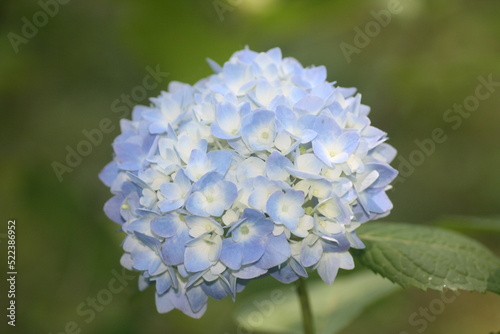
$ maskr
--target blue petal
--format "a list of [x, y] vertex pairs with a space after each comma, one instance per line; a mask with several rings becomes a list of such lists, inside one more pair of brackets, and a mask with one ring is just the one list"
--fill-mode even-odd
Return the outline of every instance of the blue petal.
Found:
[[145, 246], [149, 247], [152, 251], [159, 253], [160, 248], [161, 244], [159, 240], [155, 238], [136, 231], [134, 231], [134, 233], [138, 240], [142, 242]]
[[370, 188], [376, 188], [381, 189], [385, 188], [388, 184], [394, 180], [398, 173], [399, 172], [387, 164], [376, 163], [365, 164], [366, 168], [366, 173], [372, 170], [376, 170], [378, 172], [379, 176], [375, 182], [370, 185]]
[[240, 279], [253, 279], [263, 275], [267, 273], [267, 270], [258, 267], [254, 265], [249, 265], [247, 266], [243, 266], [240, 270], [236, 271], [233, 272], [233, 276]]
[[184, 201], [183, 199], [173, 200], [168, 200], [166, 199], [159, 202], [158, 205], [162, 213], [163, 212], [168, 212], [176, 210], [181, 207], [184, 203]]
[[197, 182], [192, 186], [193, 193], [187, 198], [186, 205], [187, 210], [196, 215], [205, 216], [212, 215], [217, 217], [222, 215], [224, 211], [229, 208], [236, 199], [238, 193], [236, 185], [233, 183], [222, 179], [222, 175], [216, 172], [211, 172], [206, 174]]
[[172, 280], [168, 271], [167, 271], [158, 277], [154, 278], [156, 282], [156, 291], [158, 294], [162, 294], [169, 290], [172, 285]]
[[[294, 258], [290, 258], [285, 264], [274, 268], [270, 272], [272, 276], [279, 281], [286, 284], [296, 281], [300, 277], [307, 277], [307, 273], [305, 270]], [[302, 268], [297, 270], [299, 270], [301, 274], [299, 275], [295, 269], [296, 268]]]
[[155, 252], [147, 250], [149, 251], [139, 251], [131, 253], [133, 261], [133, 267], [138, 270], [147, 270], [150, 272], [155, 272], [162, 262], [160, 258]]
[[218, 279], [217, 280], [210, 282], [205, 282], [201, 284], [202, 289], [204, 290], [207, 295], [215, 299], [219, 300], [224, 298], [229, 294], [227, 290], [228, 288], [222, 280]]
[[183, 228], [187, 228], [185, 224], [180, 218], [177, 214], [167, 214], [167, 215], [153, 219], [151, 222], [151, 228], [152, 232], [161, 237], [168, 238], [177, 235]]
[[99, 178], [106, 186], [111, 187], [111, 186], [113, 182], [116, 178], [118, 174], [119, 170], [117, 166], [115, 161], [111, 161], [113, 162], [108, 163], [99, 174]]
[[189, 231], [186, 227], [181, 233], [174, 237], [166, 239], [163, 244], [162, 249], [162, 255], [164, 260], [167, 265], [179, 265], [184, 262], [185, 244], [192, 239], [189, 235]]
[[217, 241], [208, 240], [203, 238], [192, 239], [187, 245], [184, 257], [184, 265], [187, 271], [191, 272], [195, 272], [202, 271], [207, 269], [215, 263], [219, 258], [222, 247], [222, 243], [220, 239], [216, 237]]
[[124, 223], [124, 219], [122, 217], [120, 213], [120, 208], [124, 200], [125, 199], [123, 194], [117, 194], [106, 202], [104, 206], [104, 211], [107, 217], [109, 218], [113, 221], [121, 225], [122, 224]]
[[242, 262], [242, 245], [234, 241], [230, 237], [223, 240], [222, 250], [220, 257], [220, 261], [224, 264], [231, 269], [236, 270], [240, 269]]
[[123, 143], [117, 143], [112, 145], [116, 154], [116, 162], [119, 168], [123, 170], [138, 170], [143, 167], [144, 155], [139, 144], [125, 142]]
[[320, 237], [324, 240], [321, 242], [323, 248], [323, 252], [341, 252], [345, 251], [350, 248], [350, 243], [344, 233], [338, 233], [331, 236], [322, 236]]
[[286, 237], [284, 233], [278, 236], [275, 236], [271, 234], [267, 236], [266, 249], [264, 255], [254, 264], [259, 268], [265, 269], [269, 269], [276, 266], [281, 264], [290, 258], [291, 254], [290, 246]]
[[200, 311], [204, 306], [206, 306], [208, 300], [208, 296], [206, 294], [200, 286], [196, 286], [188, 289], [187, 290], [186, 294], [192, 310], [196, 313]]
[[308, 277], [307, 271], [306, 270], [299, 261], [292, 257], [291, 257], [289, 261], [289, 264], [296, 274], [302, 277]]
[[301, 191], [289, 190], [284, 195], [282, 191], [277, 191], [270, 196], [266, 204], [266, 210], [269, 215], [275, 222], [284, 224], [288, 228], [291, 230], [295, 230], [298, 226], [299, 218], [304, 214], [304, 210], [302, 207], [304, 200], [304, 193]]
[[262, 257], [266, 249], [266, 247], [262, 244], [262, 240], [264, 240], [264, 238], [258, 238], [256, 237], [251, 239], [253, 241], [244, 243], [244, 248], [241, 250], [243, 251], [242, 264], [245, 265], [256, 262], [258, 260]]
[[223, 176], [220, 174], [215, 172], [211, 172], [206, 174], [195, 183], [193, 185], [192, 190], [193, 192], [202, 190], [209, 186], [214, 184], [222, 180], [223, 180]]
[[393, 207], [392, 203], [385, 192], [383, 190], [378, 192], [377, 192], [368, 196], [364, 196], [367, 202], [366, 207], [367, 205], [367, 209], [371, 212], [378, 213], [385, 213], [390, 211]]

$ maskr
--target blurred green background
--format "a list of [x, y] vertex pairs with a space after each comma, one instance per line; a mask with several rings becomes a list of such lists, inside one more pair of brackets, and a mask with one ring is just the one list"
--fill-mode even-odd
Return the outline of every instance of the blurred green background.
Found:
[[[430, 138], [434, 128], [442, 128], [447, 137], [403, 182], [398, 182], [390, 193], [395, 208], [388, 220], [426, 224], [444, 215], [499, 216], [500, 162], [500, 86], [454, 129], [442, 118], [446, 111], [475, 93], [480, 75], [500, 82], [500, 1], [401, 0], [398, 14], [391, 15], [391, 21], [347, 59], [340, 46], [342, 42], [355, 47], [356, 27], [362, 30], [375, 19], [372, 11], [386, 10], [392, 1], [207, 0], [162, 1], [146, 0], [71, 1], [59, 5], [57, 12], [44, 24], [37, 1], [1, 0], [0, 5], [0, 61], [1, 159], [0, 168], [2, 233], [6, 233], [7, 219], [17, 220], [17, 327], [8, 328], [2, 311], [1, 332], [32, 333], [64, 333], [67, 323], [74, 321], [83, 333], [237, 333], [232, 317], [235, 306], [231, 300], [210, 301], [206, 315], [201, 320], [193, 320], [176, 311], [161, 316], [155, 311], [153, 289], [138, 293], [135, 279], [96, 313], [92, 321], [76, 312], [78, 307], [107, 287], [115, 271], [121, 272], [120, 263], [122, 234], [116, 233], [118, 226], [105, 217], [101, 208], [111, 194], [96, 176], [112, 156], [111, 142], [118, 134], [119, 114], [112, 111], [111, 104], [123, 94], [130, 94], [147, 73], [146, 66], [157, 67], [170, 74], [160, 86], [148, 92], [148, 96], [156, 96], [172, 80], [193, 83], [211, 73], [206, 56], [222, 63], [235, 51], [248, 45], [257, 52], [280, 46], [285, 56], [295, 57], [304, 65], [326, 65], [329, 79], [345, 87], [355, 86], [363, 95], [363, 102], [372, 108], [371, 123], [389, 133], [390, 143], [398, 149], [399, 156], [393, 165], [397, 167], [417, 149], [415, 141]], [[500, 331], [500, 297], [489, 293], [485, 295], [463, 293], [429, 324], [424, 333], [487, 333]], [[402, 290], [366, 309], [362, 317], [341, 333], [416, 333], [419, 328], [411, 325], [407, 317], [440, 296], [436, 292]], [[85, 138], [81, 131], [96, 129], [103, 118], [110, 118], [114, 127], [81, 163], [59, 181], [52, 167], [54, 161], [65, 163], [67, 145], [74, 149]], [[266, 288], [275, 288], [280, 285], [271, 278], [253, 282], [239, 297], [236, 306]], [[23, 39], [23, 17], [32, 23], [34, 14], [40, 25], [35, 36]], [[473, 234], [499, 255], [498, 235]], [[5, 234], [0, 234], [2, 269], [6, 257]], [[6, 310], [6, 296], [2, 287], [1, 309]], [[15, 46], [11, 44], [13, 33], [19, 37]], [[147, 104], [147, 99], [136, 100], [137, 104]], [[4, 283], [6, 268], [1, 275]]]

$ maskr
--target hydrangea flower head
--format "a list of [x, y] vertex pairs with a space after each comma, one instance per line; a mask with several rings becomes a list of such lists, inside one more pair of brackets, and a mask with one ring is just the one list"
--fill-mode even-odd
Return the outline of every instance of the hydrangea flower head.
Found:
[[369, 108], [360, 102], [361, 96], [351, 88], [343, 88], [326, 81], [326, 69], [322, 66], [305, 68], [294, 58], [283, 58], [279, 47], [262, 54], [246, 49], [237, 52], [222, 66], [208, 61], [216, 73], [191, 85], [171, 81], [167, 91], [152, 99], [150, 106], [135, 106], [131, 120], [121, 120], [121, 133], [113, 142], [114, 158], [101, 172], [100, 177], [114, 195], [105, 205], [104, 210], [108, 217], [119, 224], [126, 235], [123, 245], [124, 253], [120, 263], [126, 268], [140, 272], [139, 288], [155, 285], [157, 310], [162, 313], [177, 309], [192, 317], [200, 317], [205, 312], [208, 296], [219, 300], [229, 295], [234, 299], [250, 280], [270, 275], [281, 282], [289, 283], [308, 275], [308, 270], [315, 270], [326, 283], [332, 284], [339, 269], [352, 269], [354, 264], [348, 248], [364, 248], [354, 231], [361, 224], [387, 215], [393, 207], [385, 192], [398, 172], [389, 165], [397, 152], [386, 142], [386, 133], [370, 125]]

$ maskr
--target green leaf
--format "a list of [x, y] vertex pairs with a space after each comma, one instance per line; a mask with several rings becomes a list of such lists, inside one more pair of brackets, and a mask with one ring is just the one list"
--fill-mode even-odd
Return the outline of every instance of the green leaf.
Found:
[[484, 292], [488, 290], [500, 294], [500, 259], [484, 246], [472, 239], [457, 233], [433, 227], [415, 225], [400, 223], [384, 223], [378, 222], [364, 225], [358, 229], [358, 235], [366, 245], [366, 249], [352, 251], [353, 255], [375, 272], [406, 288], [412, 286], [425, 290], [432, 289], [441, 291], [445, 288]]
[[478, 232], [491, 233], [491, 232], [500, 233], [500, 218], [484, 218], [480, 217], [458, 216], [445, 216], [433, 223], [441, 227], [462, 231]]
[[[333, 334], [337, 333], [362, 314], [363, 310], [369, 305], [395, 291], [401, 288], [393, 284], [390, 281], [374, 275], [367, 270], [337, 278], [333, 285], [328, 285], [321, 281], [308, 279], [307, 286], [316, 327], [318, 333]], [[276, 289], [259, 294], [239, 307], [235, 314], [238, 324], [252, 333], [281, 333], [285, 334], [302, 333], [302, 321], [299, 303], [294, 283]]]

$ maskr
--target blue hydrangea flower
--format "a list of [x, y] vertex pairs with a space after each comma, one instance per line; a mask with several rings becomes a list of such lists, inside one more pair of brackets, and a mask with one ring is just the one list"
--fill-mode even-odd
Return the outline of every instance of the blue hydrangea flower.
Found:
[[279, 47], [260, 54], [247, 48], [237, 52], [222, 66], [208, 60], [215, 73], [193, 85], [174, 82], [147, 106], [137, 106], [133, 111], [132, 120], [121, 120], [121, 134], [113, 141], [114, 158], [99, 175], [114, 195], [105, 205], [104, 210], [108, 217], [119, 224], [126, 234], [121, 262], [124, 267], [140, 272], [139, 288], [155, 285], [157, 310], [162, 313], [177, 309], [192, 317], [201, 317], [205, 311], [208, 297], [220, 299], [229, 295], [234, 299], [250, 280], [270, 276], [284, 283], [292, 282], [315, 270], [326, 283], [332, 284], [339, 269], [352, 269], [354, 265], [348, 248], [364, 248], [363, 244], [356, 236], [356, 228], [367, 221], [386, 216], [393, 206], [385, 193], [398, 172], [389, 165], [397, 152], [385, 142], [388, 138], [384, 132], [370, 125], [369, 108], [361, 103], [361, 96], [352, 88], [343, 88], [326, 81], [326, 69], [322, 66], [305, 68], [294, 58], [283, 58]]

